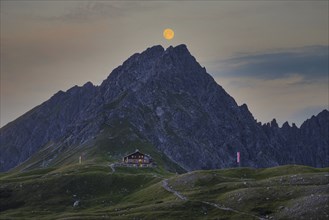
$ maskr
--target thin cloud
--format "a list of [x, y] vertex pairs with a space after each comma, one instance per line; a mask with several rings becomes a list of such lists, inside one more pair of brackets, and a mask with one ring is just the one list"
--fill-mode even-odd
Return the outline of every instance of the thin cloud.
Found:
[[96, 1], [96, 2], [89, 1], [87, 2], [83, 2], [74, 7], [69, 11], [57, 16], [47, 16], [39, 17], [48, 20], [52, 21], [75, 22], [86, 22], [105, 19], [111, 19], [119, 17], [126, 17], [134, 13], [143, 12], [146, 10], [158, 9], [151, 3], [146, 4], [143, 2], [100, 2]]
[[[293, 75], [298, 75], [302, 77], [304, 81], [313, 81], [314, 79], [321, 80], [328, 77], [328, 62], [329, 56], [328, 52], [329, 46], [309, 46], [307, 47], [297, 48], [290, 50], [257, 54], [247, 54], [229, 59], [221, 62], [221, 70], [217, 75], [231, 77], [251, 77], [266, 80], [270, 80], [289, 77]], [[302, 81], [298, 83], [303, 83]]]
[[86, 4], [84, 3], [80, 4], [78, 7], [74, 8], [67, 13], [63, 14], [59, 16], [48, 18], [51, 20], [72, 21], [77, 22], [81, 22], [103, 18], [107, 18], [116, 17], [122, 15], [122, 11], [119, 7], [114, 4], [101, 2], [87, 2]]

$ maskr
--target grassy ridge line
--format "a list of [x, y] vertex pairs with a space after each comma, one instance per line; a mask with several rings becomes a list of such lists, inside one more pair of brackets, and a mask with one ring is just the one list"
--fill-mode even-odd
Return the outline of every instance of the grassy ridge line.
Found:
[[[219, 170], [205, 170], [176, 175], [159, 168], [153, 169], [149, 168], [143, 169], [116, 167], [114, 174], [109, 166], [93, 164], [84, 164], [80, 165], [71, 165], [55, 168], [40, 169], [24, 172], [11, 172], [0, 177], [0, 209], [7, 208], [0, 213], [0, 219], [98, 219], [102, 218], [115, 219], [183, 219], [217, 219], [256, 219], [252, 216], [266, 217], [278, 219], [301, 218], [301, 215], [311, 218], [325, 219], [329, 195], [328, 194], [328, 168], [319, 169], [302, 166], [286, 166], [263, 169], [240, 168]], [[161, 181], [168, 178], [168, 185], [188, 198], [188, 201], [183, 201], [164, 189]], [[220, 210], [215, 206], [226, 207], [233, 210]], [[77, 200], [81, 201], [77, 207], [73, 207], [73, 203]]]
[[329, 190], [328, 192], [329, 179], [328, 168], [314, 168], [302, 166], [291, 165], [263, 169], [257, 169], [243, 168], [219, 170], [199, 171], [184, 174], [170, 179], [170, 185], [191, 200], [204, 201], [224, 207], [229, 207], [236, 210], [258, 216], [279, 219], [289, 219], [293, 218], [298, 219], [305, 217], [311, 219], [325, 219], [329, 217], [327, 212], [329, 201]]
[[[5, 175], [0, 178], [0, 193], [1, 197], [0, 204], [2, 212], [0, 217], [8, 220], [17, 216], [27, 218], [33, 216], [38, 216], [41, 220], [44, 216], [47, 220], [55, 213], [59, 214], [59, 210], [67, 213], [85, 210], [101, 210], [105, 206], [112, 206], [119, 203], [124, 197], [134, 192], [160, 181], [161, 179], [160, 175], [169, 175], [160, 169], [151, 171], [146, 169], [137, 169], [126, 172], [122, 169], [112, 173], [109, 167], [96, 165], [90, 165], [74, 166], [70, 165], [56, 169], [40, 169], [21, 173], [15, 172]], [[79, 199], [80, 203], [79, 208], [73, 208], [72, 204]]]

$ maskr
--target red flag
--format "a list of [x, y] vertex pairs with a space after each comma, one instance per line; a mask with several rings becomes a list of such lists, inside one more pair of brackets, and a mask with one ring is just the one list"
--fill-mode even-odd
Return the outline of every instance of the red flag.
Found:
[[237, 163], [240, 163], [240, 152], [237, 152]]

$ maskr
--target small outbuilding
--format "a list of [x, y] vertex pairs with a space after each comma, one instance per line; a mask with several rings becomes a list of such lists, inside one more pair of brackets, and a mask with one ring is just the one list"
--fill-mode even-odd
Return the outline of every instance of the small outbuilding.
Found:
[[153, 161], [150, 155], [145, 154], [141, 153], [137, 148], [136, 151], [133, 153], [127, 155], [123, 157], [123, 163], [133, 165], [147, 166], [151, 165]]

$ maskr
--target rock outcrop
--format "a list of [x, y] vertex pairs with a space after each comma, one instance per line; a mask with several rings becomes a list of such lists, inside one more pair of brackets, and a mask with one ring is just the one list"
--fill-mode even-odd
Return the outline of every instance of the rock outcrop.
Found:
[[141, 54], [135, 54], [114, 70], [100, 86], [94, 86], [90, 82], [81, 87], [76, 86], [65, 92], [60, 91], [47, 101], [14, 121], [1, 128], [0, 145], [0, 170], [5, 171], [21, 163], [43, 147], [48, 146], [54, 148], [64, 145], [68, 147], [80, 145], [98, 135], [104, 123], [109, 125], [124, 121], [128, 121], [133, 131], [146, 140], [172, 160], [187, 170], [220, 168], [236, 166], [236, 152], [241, 151], [241, 166], [264, 167], [295, 163], [319, 167], [329, 166], [328, 148], [329, 148], [328, 132], [329, 112], [326, 110], [304, 122], [300, 129], [287, 123], [280, 128], [274, 119], [271, 123], [262, 125], [256, 121], [248, 109], [247, 105], [238, 106], [234, 99], [221, 87], [214, 80], [189, 52], [185, 45], [180, 45], [176, 47], [170, 47], [165, 50], [160, 45], [149, 48]]

